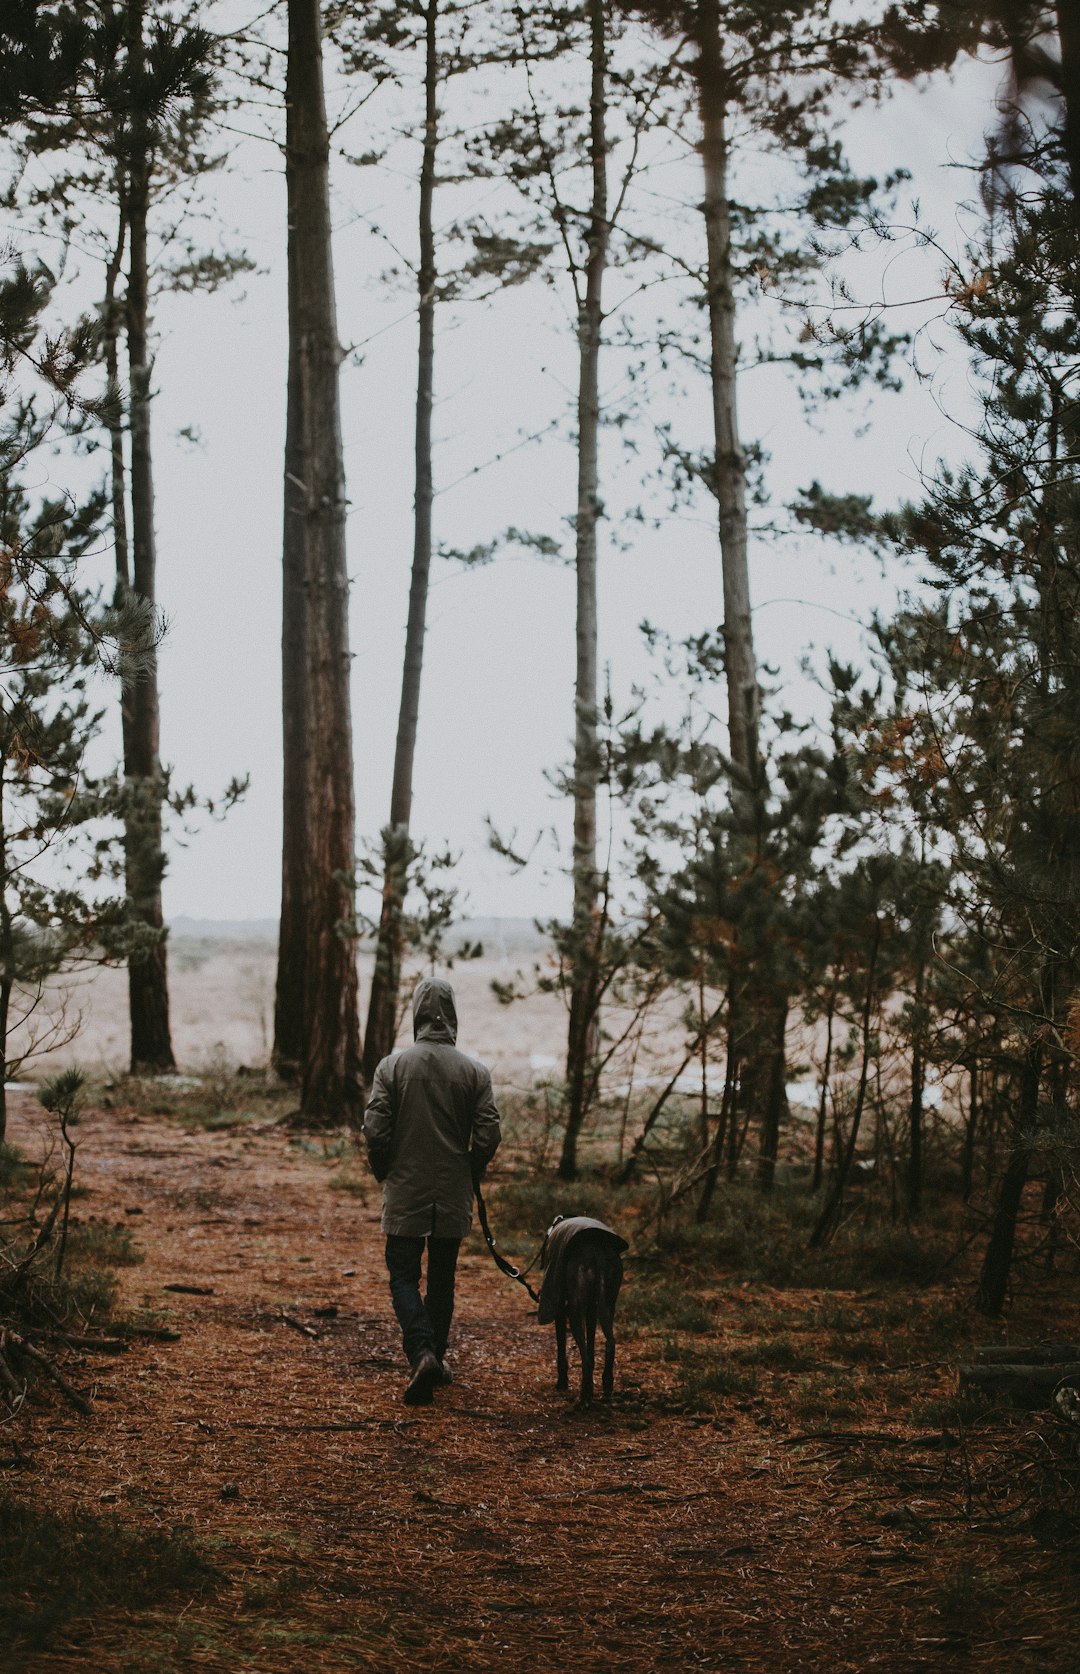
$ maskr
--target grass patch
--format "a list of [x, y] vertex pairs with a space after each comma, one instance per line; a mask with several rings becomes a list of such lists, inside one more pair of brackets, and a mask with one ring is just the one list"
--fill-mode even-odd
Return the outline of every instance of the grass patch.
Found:
[[960, 1639], [984, 1635], [990, 1625], [990, 1621], [1009, 1601], [1009, 1590], [999, 1578], [969, 1560], [963, 1560], [950, 1577], [928, 1599], [943, 1628]]
[[792, 1413], [800, 1422], [817, 1425], [823, 1422], [829, 1425], [838, 1420], [841, 1424], [861, 1422], [865, 1416], [866, 1404], [861, 1396], [859, 1386], [853, 1378], [833, 1373], [825, 1376], [806, 1375], [798, 1377], [791, 1392]]
[[330, 1189], [358, 1198], [362, 1202], [368, 1200], [373, 1181], [365, 1175], [344, 1170], [331, 1177], [327, 1183]]
[[695, 1365], [686, 1365], [681, 1370], [675, 1397], [669, 1404], [677, 1410], [696, 1412], [714, 1412], [722, 1401], [755, 1395], [760, 1383], [755, 1369], [728, 1363], [703, 1365], [699, 1362]]
[[172, 1119], [188, 1129], [211, 1132], [242, 1128], [257, 1122], [274, 1122], [293, 1112], [296, 1106], [296, 1091], [278, 1081], [269, 1071], [235, 1071], [217, 1064], [203, 1074], [163, 1078], [124, 1077], [107, 1083], [99, 1098], [103, 1106]]
[[7, 1191], [23, 1185], [28, 1181], [31, 1165], [19, 1154], [17, 1150], [5, 1142], [0, 1142], [0, 1191]]
[[910, 1416], [913, 1423], [936, 1429], [961, 1430], [971, 1428], [986, 1420], [991, 1415], [1000, 1416], [1000, 1402], [996, 1403], [980, 1390], [972, 1389], [957, 1393], [917, 1400], [910, 1407]]
[[[108, 1315], [117, 1291], [116, 1269], [142, 1261], [128, 1224], [71, 1215], [63, 1248], [61, 1202], [62, 1180], [55, 1166], [28, 1163], [9, 1147], [3, 1147], [0, 1182], [0, 1245], [5, 1259], [0, 1264], [0, 1322], [20, 1331], [50, 1331], [60, 1326], [79, 1329]], [[0, 1393], [0, 1418], [9, 1404], [10, 1385]], [[39, 1383], [34, 1367], [28, 1362], [18, 1370]], [[56, 1266], [62, 1252], [63, 1258], [59, 1274]]]
[[733, 1356], [740, 1364], [768, 1368], [781, 1371], [804, 1371], [818, 1364], [818, 1356], [799, 1347], [789, 1336], [783, 1335], [777, 1337], [758, 1340], [735, 1351]]
[[656, 1279], [651, 1282], [636, 1275], [634, 1282], [628, 1286], [620, 1298], [619, 1319], [629, 1327], [656, 1326], [667, 1330], [699, 1334], [716, 1330], [716, 1310], [692, 1293], [685, 1284], [669, 1279]]
[[43, 1651], [79, 1621], [116, 1609], [142, 1609], [183, 1593], [191, 1598], [208, 1592], [216, 1575], [190, 1535], [132, 1528], [115, 1516], [91, 1515], [77, 1510], [60, 1513], [31, 1506], [0, 1494], [0, 1642], [14, 1649]]

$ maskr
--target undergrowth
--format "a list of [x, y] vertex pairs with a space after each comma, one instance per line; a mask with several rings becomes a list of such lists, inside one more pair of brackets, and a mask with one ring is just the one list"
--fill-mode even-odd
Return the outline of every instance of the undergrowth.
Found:
[[[1007, 1328], [990, 1324], [973, 1311], [971, 1213], [957, 1200], [928, 1187], [925, 1214], [906, 1225], [881, 1188], [853, 1183], [839, 1230], [825, 1250], [811, 1250], [809, 1240], [823, 1201], [805, 1178], [779, 1177], [770, 1193], [759, 1190], [750, 1158], [734, 1180], [720, 1177], [705, 1220], [697, 1220], [698, 1191], [671, 1198], [671, 1184], [685, 1165], [689, 1141], [674, 1121], [667, 1136], [667, 1167], [620, 1184], [610, 1121], [602, 1120], [578, 1179], [568, 1184], [555, 1178], [548, 1141], [549, 1112], [517, 1105], [510, 1128], [512, 1139], [500, 1152], [484, 1190], [498, 1247], [519, 1262], [532, 1256], [555, 1215], [595, 1215], [631, 1241], [618, 1311], [618, 1332], [661, 1370], [660, 1404], [679, 1411], [717, 1416], [734, 1407], [753, 1412], [762, 1423], [817, 1428], [863, 1423], [868, 1412], [920, 1426], [958, 1419], [955, 1364]], [[536, 1166], [540, 1151], [550, 1157], [546, 1168]], [[528, 1134], [530, 1114], [541, 1130]]]
[[261, 1123], [272, 1124], [289, 1116], [296, 1109], [297, 1093], [270, 1072], [259, 1069], [234, 1069], [221, 1063], [214, 1063], [202, 1074], [144, 1077], [126, 1076], [114, 1078], [96, 1090], [102, 1107], [173, 1119], [190, 1130], [219, 1131]]
[[0, 1644], [14, 1651], [45, 1651], [82, 1619], [101, 1616], [116, 1609], [138, 1610], [184, 1594], [189, 1599], [208, 1591], [215, 1573], [189, 1533], [132, 1528], [114, 1515], [92, 1515], [76, 1510], [59, 1511], [26, 1504], [0, 1491]]

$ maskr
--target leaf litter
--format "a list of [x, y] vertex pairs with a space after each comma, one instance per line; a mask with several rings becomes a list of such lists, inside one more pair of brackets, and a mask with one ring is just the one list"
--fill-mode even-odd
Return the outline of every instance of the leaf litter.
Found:
[[[718, 1397], [708, 1411], [680, 1411], [656, 1331], [621, 1333], [614, 1402], [579, 1412], [554, 1391], [554, 1341], [474, 1240], [463, 1248], [451, 1359], [455, 1381], [425, 1410], [401, 1405], [405, 1369], [389, 1305], [375, 1191], [332, 1191], [319, 1144], [291, 1145], [280, 1129], [179, 1132], [169, 1121], [109, 1110], [95, 1114], [80, 1151], [81, 1179], [99, 1216], [120, 1218], [136, 1203], [142, 1264], [123, 1271], [120, 1311], [181, 1332], [176, 1342], [135, 1335], [121, 1360], [70, 1359], [94, 1407], [84, 1420], [55, 1403], [37, 1405], [19, 1442], [34, 1468], [11, 1475], [5, 1488], [28, 1501], [92, 1512], [106, 1506], [137, 1527], [192, 1536], [213, 1563], [215, 1587], [169, 1606], [112, 1608], [73, 1620], [23, 1664], [10, 1646], [4, 1671], [115, 1670], [474, 1670], [749, 1669], [785, 1674], [790, 1670], [1073, 1669], [1077, 1620], [1074, 1508], [1043, 1493], [1046, 1438], [1033, 1421], [963, 1434], [906, 1421], [890, 1395], [837, 1422], [799, 1423], [790, 1394], [799, 1378], [781, 1367], [747, 1399]], [[733, 1345], [756, 1304], [745, 1288], [718, 1293], [718, 1330]], [[782, 1330], [806, 1330], [807, 1296], [799, 1296]], [[28, 1101], [19, 1101], [17, 1143], [36, 1119]], [[786, 1305], [774, 1292], [768, 1318]]]

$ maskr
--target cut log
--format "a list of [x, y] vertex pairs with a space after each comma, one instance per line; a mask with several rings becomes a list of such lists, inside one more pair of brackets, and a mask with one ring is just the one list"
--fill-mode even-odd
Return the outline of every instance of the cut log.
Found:
[[1071, 1382], [1064, 1382], [1053, 1391], [1052, 1404], [1055, 1411], [1062, 1420], [1070, 1425], [1080, 1427], [1080, 1386]]
[[1035, 1345], [985, 1345], [973, 1347], [974, 1362], [981, 1364], [1033, 1365], [1048, 1365], [1080, 1362], [1080, 1344], [1073, 1343]]
[[961, 1388], [975, 1388], [991, 1398], [1006, 1400], [1029, 1410], [1035, 1410], [1048, 1404], [1057, 1386], [1066, 1381], [1070, 1383], [1080, 1381], [1080, 1360], [1053, 1364], [1029, 1364], [962, 1365], [958, 1369]]

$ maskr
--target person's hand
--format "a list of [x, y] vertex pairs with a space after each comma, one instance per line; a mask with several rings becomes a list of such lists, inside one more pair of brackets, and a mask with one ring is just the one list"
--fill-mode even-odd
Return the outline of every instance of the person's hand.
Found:
[[470, 1164], [472, 1184], [474, 1188], [478, 1187], [483, 1177], [487, 1164], [474, 1154], [470, 1154]]

